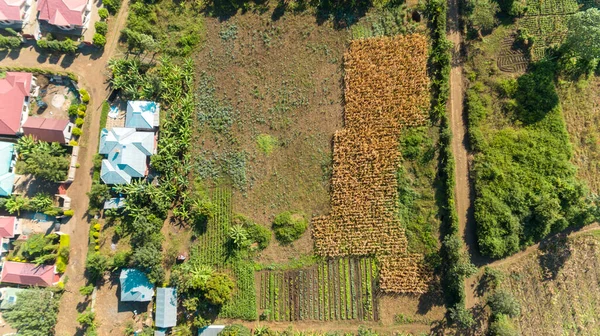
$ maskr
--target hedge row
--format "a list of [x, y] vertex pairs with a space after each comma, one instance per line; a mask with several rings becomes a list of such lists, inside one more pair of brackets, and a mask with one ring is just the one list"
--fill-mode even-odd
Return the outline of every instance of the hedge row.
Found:
[[20, 48], [22, 43], [22, 39], [20, 37], [12, 36], [4, 36], [0, 35], [0, 49], [13, 49]]
[[441, 258], [444, 262], [441, 271], [442, 277], [441, 281], [444, 291], [448, 317], [451, 323], [463, 325], [465, 312], [469, 321], [468, 313], [465, 308], [465, 295], [464, 288], [465, 278], [471, 275], [473, 267], [464, 253], [455, 203], [455, 164], [452, 149], [452, 134], [446, 106], [450, 91], [449, 81], [451, 66], [451, 56], [450, 51], [453, 45], [446, 37], [447, 13], [447, 3], [443, 0], [429, 0], [427, 6], [432, 46], [432, 50], [429, 61], [432, 75], [432, 115], [440, 121], [440, 142], [441, 146], [439, 164], [439, 172], [442, 183], [444, 204], [441, 215], [442, 225], [441, 230], [443, 238], [440, 253]]
[[78, 82], [78, 78], [73, 72], [61, 71], [57, 71], [45, 69], [30, 67], [3, 66], [0, 66], [0, 72], [8, 71], [15, 72], [27, 72], [35, 74], [48, 75], [52, 75], [65, 76], [69, 78], [74, 82]]

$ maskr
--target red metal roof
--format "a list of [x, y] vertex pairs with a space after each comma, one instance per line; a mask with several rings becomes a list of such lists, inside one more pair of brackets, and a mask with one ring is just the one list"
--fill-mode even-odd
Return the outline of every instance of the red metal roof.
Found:
[[83, 16], [88, 0], [41, 0], [38, 2], [39, 18], [41, 20], [45, 20], [54, 25], [65, 26], [69, 25], [78, 26], [83, 26]]
[[30, 135], [39, 140], [50, 142], [66, 143], [63, 132], [69, 123], [69, 120], [41, 118], [35, 118], [29, 117], [23, 125], [23, 131], [25, 135]]
[[0, 79], [0, 109], [0, 134], [9, 135], [14, 135], [19, 131], [23, 106], [25, 97], [28, 97], [31, 89], [32, 74], [19, 72], [7, 72], [5, 78]]
[[0, 216], [0, 238], [10, 238], [14, 237], [14, 231], [15, 223], [17, 218], [16, 217], [8, 216]]
[[6, 261], [3, 266], [0, 281], [4, 283], [10, 283], [33, 286], [40, 286], [45, 287], [52, 286], [55, 280], [54, 265], [42, 265], [38, 266], [34, 264]]
[[0, 0], [0, 20], [22, 21], [21, 12], [21, 6], [26, 0]]

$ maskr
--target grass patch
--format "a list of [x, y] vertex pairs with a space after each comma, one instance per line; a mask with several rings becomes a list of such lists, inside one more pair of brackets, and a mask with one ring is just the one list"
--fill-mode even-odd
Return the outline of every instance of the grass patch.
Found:
[[267, 155], [270, 155], [275, 149], [278, 144], [278, 140], [274, 137], [268, 134], [261, 134], [256, 138], [257, 145], [261, 152], [262, 152]]
[[107, 121], [109, 110], [110, 112], [110, 107], [109, 103], [105, 101], [102, 105], [100, 120], [100, 127], [101, 131], [102, 129], [106, 128]]

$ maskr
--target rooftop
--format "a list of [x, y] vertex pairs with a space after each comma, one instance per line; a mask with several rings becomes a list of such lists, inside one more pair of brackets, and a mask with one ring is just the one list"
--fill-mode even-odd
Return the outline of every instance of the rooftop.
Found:
[[20, 7], [26, 0], [0, 0], [0, 20], [4, 20], [17, 21], [22, 20]]
[[64, 26], [72, 25], [73, 26], [79, 26], [83, 25], [83, 13], [89, 0], [39, 0], [38, 7], [40, 20], [44, 20], [53, 25]]
[[132, 128], [113, 128], [110, 130], [102, 129], [101, 135], [99, 153], [108, 156], [102, 161], [101, 172], [101, 178], [105, 184], [126, 184], [130, 183], [132, 178], [140, 178], [146, 176], [147, 162], [147, 157], [153, 154], [154, 150], [154, 133], [148, 132], [139, 132]]
[[150, 283], [146, 275], [142, 272], [136, 269], [123, 269], [120, 274], [121, 295], [120, 298], [121, 301], [126, 301], [147, 302], [151, 301], [154, 294], [154, 285]]
[[160, 328], [166, 328], [175, 326], [177, 321], [177, 299], [176, 288], [168, 287], [161, 288], [157, 288], [156, 306], [156, 310], [155, 325]]
[[67, 143], [64, 132], [71, 121], [64, 119], [35, 118], [31, 117], [23, 124], [23, 133], [26, 135], [31, 135], [38, 140], [49, 142], [52, 142]]
[[126, 122], [124, 126], [139, 129], [152, 129], [159, 126], [159, 117], [160, 109], [159, 105], [155, 102], [149, 101], [129, 101], [127, 105]]
[[29, 95], [31, 88], [32, 74], [21, 72], [7, 72], [5, 77], [0, 80], [0, 103], [0, 134], [9, 135], [14, 135], [19, 132], [24, 101]]
[[0, 142], [0, 196], [10, 196], [12, 193], [14, 185], [15, 175], [12, 168], [13, 163], [14, 147], [13, 143], [4, 142]]
[[45, 287], [52, 286], [55, 281], [54, 265], [37, 265], [29, 263], [25, 263], [6, 261], [3, 266], [0, 281], [4, 283], [9, 283], [32, 286], [38, 286]]
[[13, 238], [15, 233], [15, 226], [17, 219], [17, 217], [11, 216], [0, 216], [0, 238]]

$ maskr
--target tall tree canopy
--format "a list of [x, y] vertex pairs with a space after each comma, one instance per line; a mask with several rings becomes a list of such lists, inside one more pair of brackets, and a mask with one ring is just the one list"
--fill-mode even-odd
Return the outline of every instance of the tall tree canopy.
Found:
[[591, 8], [587, 10], [579, 12], [573, 15], [569, 21], [568, 26], [569, 30], [564, 47], [574, 56], [584, 60], [584, 61], [597, 63], [600, 58], [600, 10], [596, 8]]
[[4, 318], [13, 328], [18, 330], [18, 335], [29, 336], [46, 336], [54, 334], [54, 328], [57, 322], [58, 304], [50, 291], [41, 289], [31, 289], [17, 294], [17, 300], [14, 306], [2, 314]]

